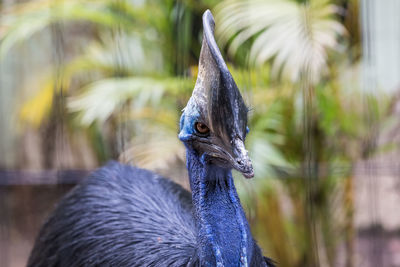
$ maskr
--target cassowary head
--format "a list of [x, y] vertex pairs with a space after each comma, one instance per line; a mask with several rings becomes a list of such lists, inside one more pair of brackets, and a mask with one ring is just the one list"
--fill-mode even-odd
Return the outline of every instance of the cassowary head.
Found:
[[250, 178], [254, 176], [252, 165], [244, 145], [244, 141], [248, 130], [247, 125], [247, 116], [248, 110], [233, 78], [227, 67], [217, 46], [214, 36], [214, 29], [215, 23], [211, 13], [208, 9], [203, 16], [203, 23], [204, 31], [199, 63], [199, 70], [196, 84], [191, 97], [188, 102], [183, 112], [180, 122], [180, 130], [179, 137], [189, 149], [193, 149], [200, 156], [206, 161], [224, 168], [233, 168], [241, 172], [245, 177]]

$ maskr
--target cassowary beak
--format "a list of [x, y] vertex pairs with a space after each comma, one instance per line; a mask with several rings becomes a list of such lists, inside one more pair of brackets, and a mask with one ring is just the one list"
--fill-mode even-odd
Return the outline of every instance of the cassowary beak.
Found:
[[254, 172], [252, 164], [247, 151], [245, 148], [244, 143], [241, 139], [236, 139], [233, 144], [234, 150], [234, 164], [232, 164], [235, 169], [243, 174], [246, 178], [250, 178], [254, 177]]

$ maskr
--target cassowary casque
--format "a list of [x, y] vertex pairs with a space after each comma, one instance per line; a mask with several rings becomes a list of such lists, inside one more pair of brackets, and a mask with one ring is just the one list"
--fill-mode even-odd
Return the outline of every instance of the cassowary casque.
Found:
[[203, 16], [204, 33], [200, 57], [198, 78], [192, 95], [181, 117], [179, 137], [186, 147], [187, 167], [189, 174], [191, 193], [174, 183], [149, 171], [112, 162], [94, 172], [66, 196], [61, 201], [41, 229], [29, 259], [28, 266], [163, 266], [256, 266], [272, 266], [271, 261], [263, 256], [252, 235], [234, 185], [231, 169], [236, 169], [249, 179], [253, 176], [253, 169], [244, 144], [247, 131], [247, 108], [214, 40], [214, 21], [211, 12], [207, 10]]

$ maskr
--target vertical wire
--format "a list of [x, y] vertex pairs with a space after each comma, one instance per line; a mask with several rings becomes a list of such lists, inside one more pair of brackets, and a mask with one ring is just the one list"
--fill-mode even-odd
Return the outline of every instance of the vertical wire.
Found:
[[[9, 241], [10, 237], [10, 227], [9, 216], [7, 206], [7, 198], [6, 189], [0, 186], [0, 215], [1, 213], [0, 220], [0, 267], [7, 267], [9, 262], [9, 249], [7, 245]], [[3, 8], [3, 1], [0, 0], [0, 24], [2, 20], [1, 15], [3, 11], [2, 6]], [[1, 122], [5, 113], [4, 112], [3, 107], [0, 107], [0, 122]], [[3, 73], [1, 72], [2, 66], [0, 63], [0, 86], [2, 86], [2, 79]], [[5, 151], [3, 147], [3, 139], [0, 142], [0, 151]], [[0, 97], [3, 97], [3, 90], [5, 89], [0, 89]]]
[[[363, 99], [364, 122], [367, 126], [368, 133], [364, 145], [366, 151], [364, 159], [369, 156], [372, 145], [373, 139], [377, 136], [376, 131], [378, 130], [374, 126], [373, 112], [370, 106], [370, 100], [367, 95], [370, 94], [377, 88], [374, 67], [375, 65], [373, 52], [374, 50], [375, 35], [373, 34], [375, 29], [372, 28], [375, 23], [375, 18], [373, 15], [373, 3], [369, 0], [364, 0], [362, 22], [365, 28], [363, 32], [363, 47], [364, 49], [363, 54], [364, 64]], [[375, 170], [373, 165], [366, 159], [366, 173], [369, 208], [370, 228], [372, 225], [372, 238], [376, 239], [378, 234], [375, 230], [378, 222], [377, 217], [377, 204], [378, 194], [375, 176]], [[371, 262], [372, 266], [379, 266], [381, 262], [379, 255], [379, 249], [377, 240], [373, 240], [373, 242], [369, 242], [369, 262]]]
[[[313, 130], [315, 126], [314, 115], [314, 90], [312, 82], [311, 84], [312, 76], [310, 66], [307, 65], [303, 73], [303, 77], [301, 81], [303, 106], [303, 132], [304, 136], [303, 141], [303, 154], [304, 158], [303, 169], [303, 176], [305, 188], [305, 206], [307, 229], [309, 236], [310, 247], [313, 255], [311, 261], [312, 266], [319, 266], [319, 257], [318, 240], [316, 230], [316, 226], [314, 204], [314, 196], [316, 192], [317, 182], [317, 167], [315, 151]], [[309, 25], [309, 20], [307, 10], [309, 4], [306, 0], [303, 14], [306, 25]], [[309, 29], [304, 29], [308, 31]]]
[[315, 224], [314, 195], [316, 190], [317, 180], [315, 159], [315, 155], [313, 129], [314, 125], [313, 116], [313, 108], [314, 104], [313, 89], [310, 83], [310, 72], [308, 68], [302, 81], [303, 103], [303, 132], [304, 136], [303, 141], [303, 155], [304, 157], [303, 176], [305, 188], [306, 219], [308, 231], [310, 235], [310, 243], [313, 255], [312, 264], [314, 265], [318, 265], [319, 252], [318, 249], [318, 242]]
[[[114, 72], [114, 78], [120, 78], [121, 74], [121, 68], [122, 62], [121, 64], [122, 59], [121, 47], [121, 26], [118, 20], [117, 23], [113, 26], [112, 31], [112, 35], [115, 52], [114, 57], [114, 63], [115, 67]], [[123, 162], [125, 159], [124, 151], [125, 149], [124, 135], [123, 131], [124, 125], [123, 115], [124, 111], [124, 106], [122, 105], [118, 114], [116, 128], [117, 126], [117, 134], [115, 142], [117, 143], [117, 155], [116, 156], [120, 158]], [[117, 12], [121, 12], [122, 3], [121, 0], [115, 0], [115, 3]]]
[[[118, 158], [125, 163], [132, 163], [133, 158], [126, 155], [127, 143], [129, 143], [129, 129], [128, 125], [129, 117], [129, 104], [121, 102], [120, 105], [121, 105], [119, 113], [117, 117], [117, 134], [116, 138]], [[121, 78], [123, 74], [124, 60], [124, 53], [128, 53], [130, 51], [124, 51], [122, 47], [124, 42], [123, 38], [126, 38], [123, 31], [122, 26], [120, 21], [118, 20], [116, 24], [112, 29], [115, 48], [115, 52], [114, 63], [116, 67], [114, 73], [114, 77]], [[125, 0], [115, 0], [118, 12], [123, 12], [127, 3]]]
[[[66, 150], [65, 137], [64, 130], [65, 132], [65, 111], [64, 113], [65, 100], [63, 84], [64, 76], [63, 70], [64, 52], [64, 41], [63, 30], [61, 22], [57, 22], [51, 26], [51, 36], [53, 51], [53, 60], [55, 69], [53, 91], [54, 89], [53, 98], [54, 104], [53, 102], [54, 115], [53, 119], [58, 120], [50, 123], [54, 123], [55, 127], [55, 140], [51, 140], [54, 142], [55, 156], [53, 165], [57, 170], [57, 184], [62, 183], [61, 179], [59, 169], [63, 167], [65, 159], [63, 157]], [[52, 13], [54, 9], [50, 9]], [[65, 1], [63, 0], [57, 0], [60, 1]]]
[[[396, 160], [393, 167], [396, 170], [394, 171], [395, 175], [393, 176], [397, 176], [398, 180], [396, 184], [396, 186], [398, 194], [400, 194], [400, 161]], [[400, 10], [400, 1], [394, 1], [393, 11], [394, 10]], [[397, 20], [393, 21], [396, 23], [393, 25], [399, 25], [400, 20], [397, 16]], [[400, 36], [400, 27], [397, 26], [398, 33], [397, 36]], [[399, 54], [398, 61], [399, 63], [400, 61], [400, 52]], [[397, 42], [397, 44], [398, 46], [400, 42]], [[399, 24], [396, 24], [397, 23]]]
[[[368, 27], [367, 35], [368, 53], [367, 57], [369, 68], [369, 72], [367, 84], [369, 93], [373, 92], [377, 89], [376, 82], [376, 64], [374, 55], [375, 45], [375, 36], [373, 26], [375, 25], [374, 4], [371, 0], [367, 0], [368, 4], [367, 9], [367, 16], [370, 17], [366, 20]], [[376, 176], [374, 164], [367, 160], [367, 166], [368, 188], [370, 203], [370, 215], [373, 228], [373, 238], [378, 238], [377, 234], [374, 229], [378, 223], [377, 205], [378, 195], [378, 186], [376, 183]], [[377, 136], [376, 131], [373, 111], [373, 107], [370, 107], [370, 100], [367, 95], [364, 103], [366, 111], [366, 124], [369, 125], [367, 141], [366, 145], [368, 150], [372, 149], [372, 143], [375, 137]], [[381, 262], [379, 255], [378, 240], [374, 240], [374, 242], [370, 242], [371, 246], [372, 246], [371, 261], [373, 265], [378, 266]], [[367, 151], [367, 157], [370, 156], [371, 151]]]

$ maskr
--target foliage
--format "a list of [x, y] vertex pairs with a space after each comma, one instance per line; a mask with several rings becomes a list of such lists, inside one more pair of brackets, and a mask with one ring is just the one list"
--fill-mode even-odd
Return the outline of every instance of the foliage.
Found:
[[34, 34], [44, 29], [53, 23], [65, 21], [88, 21], [98, 24], [103, 27], [109, 28], [113, 28], [119, 25], [133, 29], [137, 32], [140, 33], [147, 28], [147, 23], [152, 22], [151, 17], [141, 8], [128, 5], [123, 2], [113, 2], [105, 0], [92, 0], [88, 1], [74, 0], [65, 1], [61, 0], [56, 1], [46, 0], [40, 0], [14, 6], [8, 10], [3, 11], [4, 15], [2, 19], [3, 28], [2, 41], [0, 52], [0, 56], [4, 56], [12, 46], [31, 37]]
[[217, 25], [220, 38], [223, 43], [230, 43], [228, 52], [235, 54], [240, 46], [250, 39], [255, 39], [252, 43], [249, 58], [251, 62], [257, 65], [262, 65], [268, 60], [274, 58], [272, 68], [272, 74], [276, 76], [281, 73], [293, 81], [299, 81], [302, 74], [309, 71], [311, 80], [314, 84], [319, 81], [323, 73], [327, 71], [328, 50], [339, 50], [337, 37], [343, 37], [346, 29], [334, 18], [337, 8], [328, 1], [308, 1], [304, 3], [299, 3], [289, 0], [258, 0], [244, 1], [228, 0], [219, 4], [216, 9]]
[[[161, 109], [162, 98], [166, 90], [172, 91], [176, 91], [175, 96], [182, 83], [180, 80], [168, 79], [163, 79], [157, 80], [153, 78], [137, 77], [131, 77], [127, 78], [117, 78], [103, 79], [88, 85], [82, 89], [85, 92], [73, 98], [69, 102], [69, 109], [73, 112], [81, 112], [82, 116], [80, 121], [84, 125], [90, 125], [95, 121], [103, 123], [112, 115], [121, 104], [132, 99], [131, 103], [133, 111], [143, 109], [146, 107], [153, 109]], [[164, 110], [167, 112], [166, 108], [164, 104]]]

